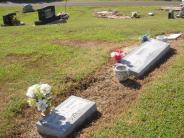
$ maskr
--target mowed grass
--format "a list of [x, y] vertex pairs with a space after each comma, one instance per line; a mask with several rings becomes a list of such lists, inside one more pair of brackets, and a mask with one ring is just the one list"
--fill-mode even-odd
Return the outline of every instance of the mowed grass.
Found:
[[91, 137], [95, 138], [105, 138], [118, 137], [116, 138], [129, 137], [133, 138], [142, 137], [148, 137], [175, 138], [184, 138], [184, 115], [183, 117], [184, 111], [184, 84], [183, 86], [184, 80], [184, 59], [183, 61], [184, 55], [184, 45], [182, 44], [181, 55], [177, 58], [175, 63], [160, 76], [159, 76], [157, 80], [153, 82], [150, 86], [147, 87], [141, 95], [137, 103], [134, 105], [115, 122], [110, 128], [99, 131]]
[[[37, 19], [37, 13], [32, 13], [24, 14], [20, 13], [21, 8], [13, 7], [0, 7], [0, 14], [1, 16], [9, 12], [18, 11], [18, 18], [26, 23], [26, 26], [14, 27], [1, 27], [0, 30], [0, 104], [1, 102], [0, 111], [0, 136], [4, 136], [14, 125], [14, 119], [17, 113], [21, 113], [22, 105], [26, 99], [25, 95], [27, 87], [33, 84], [41, 82], [48, 83], [53, 86], [53, 92], [56, 94], [62, 94], [70, 85], [65, 83], [65, 77], [70, 77], [75, 80], [79, 81], [95, 71], [98, 68], [108, 60], [110, 47], [75, 47], [54, 43], [55, 39], [60, 41], [64, 40], [105, 41], [113, 42], [136, 41], [142, 35], [146, 33], [154, 35], [166, 32], [179, 32], [184, 30], [183, 19], [172, 20], [168, 20], [166, 12], [157, 11], [158, 7], [148, 7], [104, 7], [100, 8], [94, 7], [68, 7], [67, 10], [71, 17], [67, 24], [39, 26], [32, 26]], [[107, 10], [117, 10], [126, 15], [130, 15], [132, 11], [139, 11], [142, 15], [146, 15], [148, 12], [153, 11], [156, 13], [156, 17], [149, 17], [145, 16], [141, 19], [129, 20], [121, 20], [103, 19], [94, 17], [93, 15], [94, 11]], [[64, 9], [63, 7], [57, 7], [57, 11], [60, 11]]]

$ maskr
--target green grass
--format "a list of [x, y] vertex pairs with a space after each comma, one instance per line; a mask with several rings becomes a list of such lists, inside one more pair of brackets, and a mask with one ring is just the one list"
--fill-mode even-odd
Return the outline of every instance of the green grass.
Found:
[[[155, 10], [159, 7], [148, 7], [118, 7], [114, 8], [106, 7], [67, 7], [71, 17], [67, 24], [39, 26], [36, 27], [32, 26], [34, 21], [37, 20], [37, 13], [22, 14], [18, 12], [18, 18], [26, 23], [26, 26], [16, 27], [8, 27], [0, 28], [0, 95], [1, 93], [0, 99], [1, 103], [0, 110], [0, 136], [5, 135], [7, 131], [15, 125], [12, 119], [17, 113], [21, 112], [22, 103], [25, 103], [25, 94], [27, 87], [33, 84], [41, 82], [49, 83], [53, 88], [54, 93], [62, 93], [71, 85], [63, 83], [65, 76], [69, 76], [79, 81], [94, 71], [107, 61], [109, 53], [109, 47], [100, 48], [96, 47], [90, 48], [70, 47], [65, 45], [61, 45], [53, 43], [54, 39], [65, 40], [86, 40], [118, 42], [129, 41], [137, 41], [140, 35], [147, 33], [153, 35], [166, 32], [173, 32], [184, 31], [183, 19], [171, 20], [167, 20], [167, 12], [162, 12]], [[93, 15], [94, 11], [107, 10], [109, 9], [121, 11], [123, 14], [130, 15], [131, 11], [140, 11], [141, 14], [145, 14], [151, 11], [156, 13], [156, 17], [144, 17], [140, 19], [132, 20], [119, 20], [103, 19], [94, 17]], [[3, 15], [9, 12], [19, 11], [22, 9], [13, 7], [0, 7], [0, 15]], [[64, 7], [57, 7], [57, 11], [61, 11]]]

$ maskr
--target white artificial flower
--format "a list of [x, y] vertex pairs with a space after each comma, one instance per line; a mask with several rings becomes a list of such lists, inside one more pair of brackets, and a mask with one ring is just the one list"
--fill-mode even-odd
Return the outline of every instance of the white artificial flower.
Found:
[[30, 98], [34, 98], [35, 97], [35, 93], [38, 91], [39, 85], [37, 84], [35, 85], [34, 85], [28, 88], [26, 95], [26, 96]]
[[51, 86], [47, 84], [41, 84], [40, 86], [40, 90], [43, 95], [45, 96], [51, 92]]
[[115, 58], [116, 52], [112, 52], [111, 55], [112, 59], [114, 56]]
[[29, 87], [27, 91], [26, 96], [30, 98], [34, 98], [35, 95], [33, 90], [32, 87]]
[[42, 111], [41, 112], [47, 111], [46, 110], [48, 106], [47, 101], [45, 100], [39, 100], [36, 104], [38, 111]]

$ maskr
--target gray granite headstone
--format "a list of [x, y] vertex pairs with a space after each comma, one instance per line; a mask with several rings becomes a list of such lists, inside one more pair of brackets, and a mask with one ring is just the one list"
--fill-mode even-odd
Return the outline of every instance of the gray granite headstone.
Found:
[[154, 39], [151, 39], [151, 40], [144, 43], [142, 45], [131, 52], [126, 56], [125, 56], [121, 62], [129, 67], [129, 69], [130, 73], [136, 76], [140, 77], [146, 73], [150, 68], [153, 65], [159, 61], [159, 59], [163, 57], [170, 49], [169, 44], [165, 42]]
[[81, 125], [88, 119], [97, 111], [96, 107], [96, 103], [79, 97], [74, 96], [70, 96], [70, 97], [58, 106], [56, 107], [54, 111], [53, 111], [47, 116], [41, 120], [37, 122], [37, 129], [40, 134], [44, 136], [47, 136], [60, 138], [64, 138], [71, 134], [71, 133]]
[[32, 5], [30, 4], [25, 4], [23, 7], [23, 8], [22, 12], [25, 13], [30, 12], [34, 12], [36, 10], [34, 10]]
[[182, 5], [180, 15], [180, 17], [184, 17], [184, 5]]

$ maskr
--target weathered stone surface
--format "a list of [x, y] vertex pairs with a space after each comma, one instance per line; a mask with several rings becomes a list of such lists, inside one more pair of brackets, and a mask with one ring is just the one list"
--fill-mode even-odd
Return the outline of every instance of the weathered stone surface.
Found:
[[83, 124], [85, 120], [90, 118], [96, 111], [96, 103], [79, 97], [73, 96], [70, 97], [58, 106], [56, 107], [54, 111], [53, 111], [47, 116], [41, 120], [37, 122], [37, 129], [40, 134], [46, 136], [62, 138], [64, 138], [71, 134], [76, 128]]
[[130, 73], [136, 76], [140, 77], [146, 73], [150, 68], [153, 65], [157, 62], [159, 61], [159, 59], [163, 57], [169, 50], [170, 49], [169, 44], [158, 40], [152, 39], [151, 40], [144, 43], [139, 47], [137, 48], [126, 56], [125, 56], [121, 62], [129, 67], [129, 69]]

